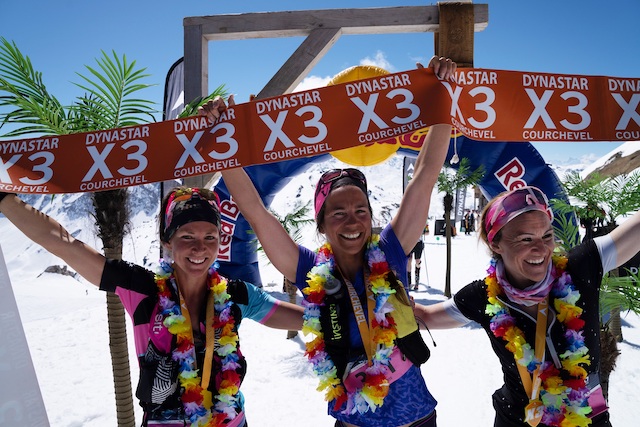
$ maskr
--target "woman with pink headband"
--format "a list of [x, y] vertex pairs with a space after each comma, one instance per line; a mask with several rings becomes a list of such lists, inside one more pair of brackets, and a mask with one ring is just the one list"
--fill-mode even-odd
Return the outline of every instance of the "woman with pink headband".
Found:
[[558, 426], [567, 427], [610, 427], [608, 408], [599, 383], [600, 350], [599, 305], [599, 289], [603, 274], [623, 264], [640, 251], [640, 212], [636, 213], [608, 235], [590, 240], [574, 248], [567, 255], [557, 252], [552, 224], [553, 216], [546, 196], [536, 187], [527, 186], [503, 193], [491, 200], [482, 213], [480, 236], [492, 253], [492, 261], [485, 277], [466, 286], [448, 301], [428, 306], [416, 306], [416, 314], [431, 328], [453, 328], [475, 321], [484, 328], [501, 363], [505, 384], [493, 394], [493, 402], [496, 413], [494, 427]]
[[[337, 419], [335, 426], [416, 427], [436, 426], [435, 400], [428, 390], [419, 367], [430, 355], [420, 335], [408, 296], [407, 273], [407, 256], [420, 236], [427, 220], [431, 192], [444, 161], [451, 135], [451, 125], [432, 125], [416, 161], [414, 176], [407, 187], [397, 214], [379, 236], [372, 234], [372, 210], [369, 202], [366, 178], [362, 172], [352, 168], [331, 170], [324, 173], [317, 184], [314, 203], [317, 228], [326, 238], [326, 242], [317, 252], [300, 246], [289, 236], [280, 223], [264, 206], [250, 179], [242, 169], [223, 171], [223, 179], [234, 200], [253, 229], [272, 264], [303, 292], [305, 299], [305, 322], [303, 331], [311, 334], [314, 340], [307, 344], [307, 355], [320, 382], [319, 390], [325, 393], [330, 415]], [[433, 57], [428, 65], [440, 79], [452, 79], [457, 65], [446, 58]], [[219, 100], [205, 106], [200, 113], [214, 121], [226, 106]]]
[[12, 194], [0, 193], [0, 211], [29, 238], [63, 260], [87, 280], [102, 290], [117, 293], [132, 319], [136, 349], [140, 367], [140, 376], [136, 394], [144, 411], [142, 426], [182, 427], [187, 426], [213, 426], [242, 427], [247, 425], [244, 414], [244, 398], [239, 389], [246, 371], [246, 363], [239, 344], [238, 329], [243, 318], [249, 318], [273, 328], [295, 330], [302, 329], [302, 307], [279, 301], [251, 284], [236, 280], [228, 280], [217, 273], [216, 264], [220, 240], [220, 214], [218, 196], [211, 190], [181, 187], [171, 191], [162, 202], [159, 216], [160, 236], [165, 255], [155, 273], [121, 260], [107, 259], [94, 249], [75, 239], [58, 223]]

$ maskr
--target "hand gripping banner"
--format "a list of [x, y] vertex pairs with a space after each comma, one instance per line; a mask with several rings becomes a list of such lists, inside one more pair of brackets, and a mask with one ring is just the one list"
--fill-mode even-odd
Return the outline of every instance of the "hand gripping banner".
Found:
[[566, 75], [478, 69], [459, 69], [454, 82], [439, 80], [429, 68], [392, 74], [254, 101], [232, 107], [212, 126], [201, 116], [103, 131], [0, 142], [0, 191], [41, 194], [100, 191], [204, 174], [232, 168], [314, 156], [346, 148], [377, 143], [395, 143], [396, 138], [437, 123], [451, 123], [464, 135], [476, 141], [623, 141], [640, 138], [640, 79]]

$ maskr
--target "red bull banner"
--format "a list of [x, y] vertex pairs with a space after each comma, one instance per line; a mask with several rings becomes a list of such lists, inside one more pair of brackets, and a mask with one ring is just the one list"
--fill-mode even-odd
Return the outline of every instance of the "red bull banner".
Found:
[[41, 194], [100, 191], [211, 173], [232, 168], [314, 156], [356, 146], [396, 141], [421, 130], [433, 124], [450, 123], [468, 138], [479, 141], [564, 141], [576, 142], [640, 140], [640, 79], [566, 75], [473, 69], [458, 69], [454, 82], [439, 80], [430, 69], [422, 69], [391, 74], [239, 104], [229, 109], [213, 126], [202, 116], [89, 133], [0, 141], [0, 191]]

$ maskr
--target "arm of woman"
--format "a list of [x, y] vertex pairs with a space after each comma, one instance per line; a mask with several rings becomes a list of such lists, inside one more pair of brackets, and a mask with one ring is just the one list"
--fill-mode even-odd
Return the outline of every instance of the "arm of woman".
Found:
[[65, 228], [52, 218], [24, 202], [15, 195], [9, 194], [0, 201], [0, 211], [21, 231], [30, 239], [51, 253], [61, 258], [88, 281], [96, 286], [99, 286], [105, 262], [105, 257], [93, 248], [78, 240], [73, 238]]
[[616, 259], [618, 267], [631, 259], [636, 253], [640, 252], [640, 211], [638, 211], [610, 233], [610, 236], [614, 242], [617, 254]]
[[299, 255], [298, 246], [275, 216], [265, 207], [253, 183], [245, 171], [241, 168], [222, 171], [222, 176], [229, 192], [243, 215], [255, 233], [271, 263], [290, 281], [295, 282]]
[[425, 328], [421, 327], [425, 325], [430, 329], [448, 329], [460, 327], [468, 323], [468, 320], [463, 319], [461, 313], [458, 318], [451, 315], [449, 310], [447, 308], [447, 302], [440, 302], [435, 304], [425, 305], [414, 303], [414, 315], [419, 320], [418, 323], [423, 330]]
[[[451, 136], [451, 124], [437, 124], [429, 127], [427, 135], [415, 163], [413, 176], [406, 189], [396, 216], [392, 219], [391, 224], [394, 231], [406, 254], [410, 252], [424, 229], [428, 216], [431, 194], [445, 159], [448, 149]], [[439, 58], [434, 56], [430, 61], [429, 65], [440, 79], [451, 79], [456, 71], [456, 64], [447, 58]]]
[[[295, 282], [298, 260], [298, 246], [275, 216], [272, 215], [264, 205], [251, 179], [242, 168], [222, 171], [221, 175], [229, 192], [243, 215], [255, 233], [271, 263], [290, 281]], [[218, 97], [199, 107], [198, 114], [206, 117], [211, 123], [215, 122], [228, 107], [223, 99]], [[229, 106], [235, 105], [233, 94], [228, 100]]]
[[303, 325], [303, 319], [304, 309], [300, 306], [287, 302], [280, 301], [274, 313], [264, 324], [269, 327], [278, 329], [293, 330], [301, 330]]

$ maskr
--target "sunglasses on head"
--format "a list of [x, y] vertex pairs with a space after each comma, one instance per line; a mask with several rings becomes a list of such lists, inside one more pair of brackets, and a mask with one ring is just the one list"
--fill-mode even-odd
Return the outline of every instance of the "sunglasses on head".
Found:
[[495, 236], [501, 228], [514, 218], [522, 213], [533, 210], [538, 210], [546, 213], [550, 220], [553, 220], [553, 213], [549, 206], [549, 202], [545, 194], [536, 187], [529, 186], [515, 190], [510, 193], [505, 195], [492, 206], [489, 213], [487, 224], [488, 236], [489, 241], [492, 241]]
[[367, 191], [367, 184], [365, 175], [360, 170], [353, 168], [347, 168], [345, 169], [333, 169], [326, 172], [321, 176], [316, 187], [314, 206], [315, 204], [316, 219], [333, 185], [333, 183], [343, 177], [347, 177], [356, 181], [361, 184], [366, 195]]
[[359, 181], [366, 186], [366, 178], [364, 174], [359, 170], [354, 168], [348, 168], [344, 169], [336, 169], [330, 170], [326, 172], [321, 176], [320, 180], [322, 184], [330, 183], [339, 179], [346, 176]]

